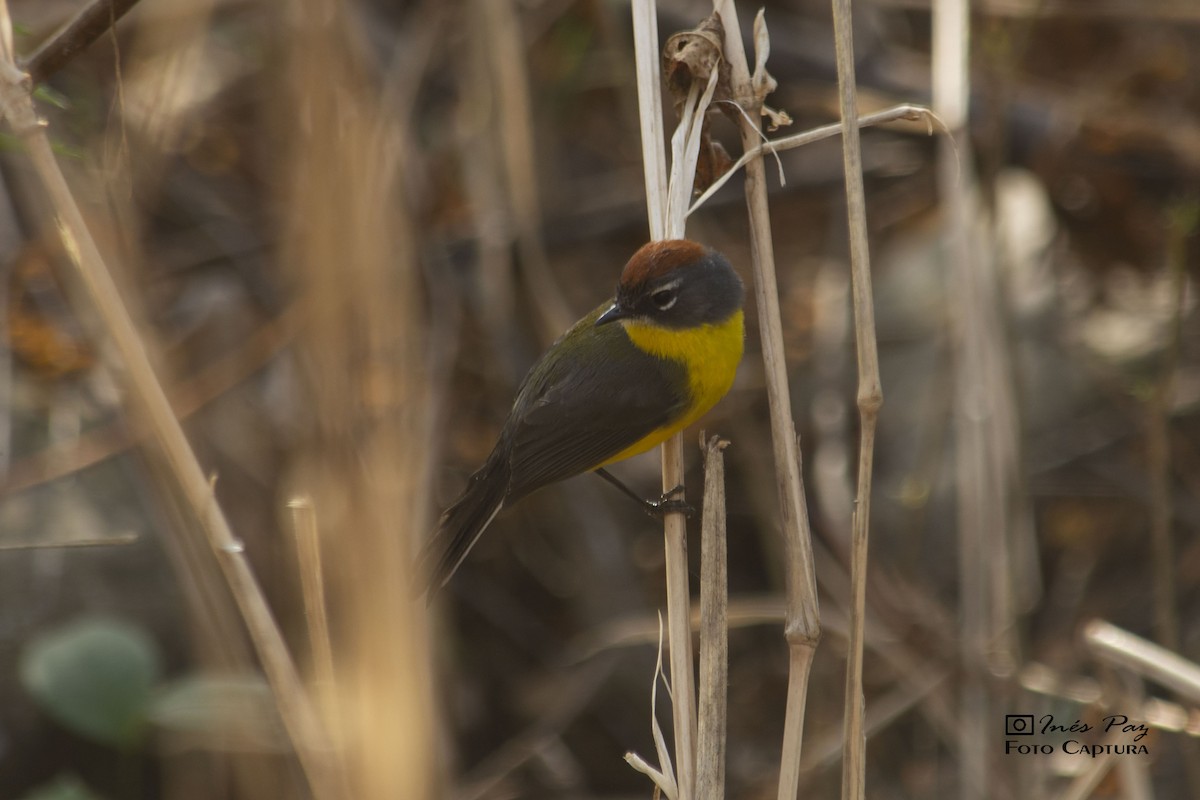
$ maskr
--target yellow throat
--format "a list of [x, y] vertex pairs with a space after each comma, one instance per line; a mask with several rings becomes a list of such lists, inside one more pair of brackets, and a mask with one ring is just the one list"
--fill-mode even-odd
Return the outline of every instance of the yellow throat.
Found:
[[743, 353], [744, 337], [744, 313], [739, 309], [723, 322], [682, 329], [674, 329], [632, 320], [621, 320], [621, 324], [636, 347], [655, 356], [678, 362], [686, 366], [691, 404], [681, 418], [659, 429], [604, 463], [609, 464], [649, 450], [696, 421], [715, 405], [730, 389]]

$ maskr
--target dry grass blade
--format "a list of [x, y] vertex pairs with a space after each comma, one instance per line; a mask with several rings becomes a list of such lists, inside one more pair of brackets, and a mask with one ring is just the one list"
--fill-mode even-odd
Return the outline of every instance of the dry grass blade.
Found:
[[721, 800], [725, 795], [726, 718], [728, 665], [728, 631], [727, 612], [728, 600], [724, 460], [723, 451], [729, 443], [715, 436], [705, 443], [702, 436], [701, 444], [705, 459], [705, 469], [701, 548], [699, 716], [698, 720], [696, 797], [700, 800]]
[[649, 227], [652, 241], [668, 238], [666, 212], [668, 205], [668, 178], [662, 119], [663, 114], [658, 46], [658, 30], [655, 0], [633, 0], [631, 7], [633, 21], [635, 60], [647, 209]]
[[320, 798], [337, 796], [329, 758], [329, 748], [275, 621], [244, 555], [242, 545], [233, 534], [155, 374], [144, 345], [56, 161], [42, 122], [37, 118], [27, 77], [16, 68], [12, 46], [11, 21], [6, 3], [0, 0], [0, 37], [4, 48], [0, 58], [0, 103], [13, 132], [25, 142], [30, 161], [56, 212], [59, 232], [83, 292], [100, 322], [102, 339], [110, 341], [120, 361], [118, 373], [124, 378], [132, 418], [144, 426], [164, 455], [170, 475], [187, 503], [197, 525], [186, 529], [203, 531], [241, 612], [260, 657], [283, 720], [307, 774], [314, 795]]
[[667, 686], [669, 695], [675, 697], [662, 671], [663, 631], [661, 613], [658, 620], [658, 641], [656, 663], [651, 692], [651, 726], [660, 768], [655, 768], [634, 752], [626, 753], [625, 759], [634, 769], [648, 776], [669, 800], [676, 800], [679, 796], [679, 790], [671, 760], [670, 751], [657, 718], [657, 690], [660, 679]]

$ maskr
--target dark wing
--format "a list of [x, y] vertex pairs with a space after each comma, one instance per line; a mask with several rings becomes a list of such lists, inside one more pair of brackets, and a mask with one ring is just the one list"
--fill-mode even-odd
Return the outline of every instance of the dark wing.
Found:
[[511, 475], [509, 502], [546, 485], [593, 469], [683, 414], [688, 402], [686, 368], [676, 362], [657, 359], [632, 345], [620, 324], [593, 325], [599, 310], [580, 321], [532, 368], [519, 393], [502, 436], [506, 439]]

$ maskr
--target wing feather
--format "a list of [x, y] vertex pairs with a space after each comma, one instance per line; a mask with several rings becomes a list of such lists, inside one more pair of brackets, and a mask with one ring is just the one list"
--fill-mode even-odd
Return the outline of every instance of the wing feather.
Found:
[[531, 370], [520, 391], [504, 430], [512, 478], [507, 503], [548, 484], [591, 470], [682, 415], [688, 404], [686, 371], [682, 364], [656, 358], [634, 346], [619, 323], [595, 327], [594, 320], [604, 306], [579, 322]]

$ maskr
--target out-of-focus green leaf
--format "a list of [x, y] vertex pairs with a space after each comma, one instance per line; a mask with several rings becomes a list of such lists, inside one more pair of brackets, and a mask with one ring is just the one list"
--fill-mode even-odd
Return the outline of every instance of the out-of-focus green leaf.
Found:
[[53, 780], [34, 789], [29, 793], [23, 796], [19, 800], [103, 800], [100, 796], [91, 791], [83, 782], [73, 775], [60, 775]]
[[290, 749], [269, 688], [261, 677], [256, 675], [229, 675], [225, 676], [191, 676], [172, 683], [160, 690], [152, 702], [147, 718], [157, 725], [172, 732], [202, 738], [207, 747], [274, 752], [282, 752]]
[[64, 94], [52, 88], [45, 84], [41, 84], [34, 88], [33, 95], [36, 99], [45, 102], [58, 108], [65, 110], [70, 109], [71, 105], [69, 98]]
[[144, 729], [152, 690], [161, 673], [160, 655], [154, 643], [142, 629], [121, 621], [106, 619], [87, 619], [71, 623], [41, 636], [30, 643], [21, 654], [20, 675], [22, 684], [53, 718], [72, 731], [104, 743], [124, 748], [136, 744]]

